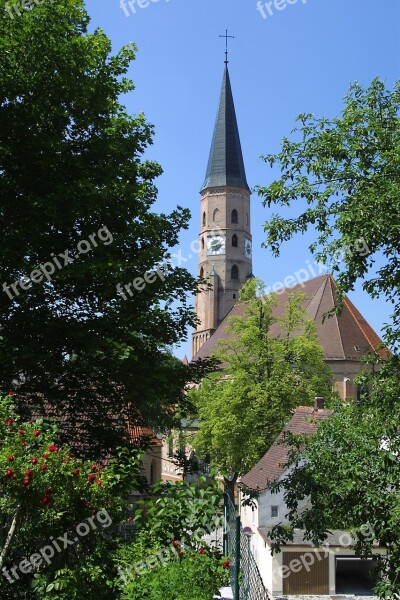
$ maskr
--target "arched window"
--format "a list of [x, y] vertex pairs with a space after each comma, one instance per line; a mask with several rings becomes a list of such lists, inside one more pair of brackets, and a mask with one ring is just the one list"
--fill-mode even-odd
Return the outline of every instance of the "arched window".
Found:
[[204, 238], [201, 238], [201, 245], [203, 251], [205, 247]]
[[203, 226], [207, 225], [206, 224], [206, 214], [207, 213], [203, 212]]
[[220, 211], [217, 207], [214, 211], [213, 216], [213, 220], [214, 222], [218, 222], [220, 219]]
[[204, 269], [202, 266], [200, 269], [200, 277], [203, 278], [204, 276]]
[[234, 280], [238, 280], [239, 278], [239, 270], [237, 265], [233, 265], [231, 269], [231, 279]]
[[247, 212], [246, 215], [246, 225], [249, 225], [249, 216]]
[[236, 235], [233, 235], [232, 238], [232, 247], [237, 247], [238, 245], [238, 239]]
[[236, 209], [234, 209], [231, 214], [231, 223], [233, 224], [237, 224], [238, 222], [238, 214]]

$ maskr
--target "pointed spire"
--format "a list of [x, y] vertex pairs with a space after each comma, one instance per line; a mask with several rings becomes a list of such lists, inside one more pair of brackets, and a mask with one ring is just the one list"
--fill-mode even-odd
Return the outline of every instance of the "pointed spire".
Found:
[[245, 189], [249, 192], [249, 187], [247, 183], [235, 110], [229, 75], [228, 67], [226, 63], [224, 74], [219, 105], [210, 152], [205, 181], [201, 190], [213, 187], [224, 187], [226, 186]]

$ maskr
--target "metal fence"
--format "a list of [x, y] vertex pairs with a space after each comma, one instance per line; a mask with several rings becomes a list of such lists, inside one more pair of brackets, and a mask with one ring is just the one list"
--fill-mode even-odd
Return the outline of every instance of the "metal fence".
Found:
[[224, 554], [230, 557], [230, 581], [233, 592], [234, 600], [272, 600], [263, 583], [258, 567], [250, 548], [250, 536], [244, 532], [238, 514], [229, 496], [226, 492], [224, 495], [224, 518], [225, 522], [224, 533]]

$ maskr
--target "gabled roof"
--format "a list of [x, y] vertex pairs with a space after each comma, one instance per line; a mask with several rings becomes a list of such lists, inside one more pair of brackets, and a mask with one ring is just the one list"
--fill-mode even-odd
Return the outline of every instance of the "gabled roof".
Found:
[[241, 478], [241, 485], [249, 489], [261, 491], [267, 489], [271, 482], [280, 477], [285, 471], [289, 456], [290, 447], [282, 442], [284, 433], [289, 432], [294, 435], [303, 434], [312, 434], [316, 433], [319, 422], [333, 414], [330, 410], [315, 409], [308, 407], [299, 407], [295, 410], [291, 419], [277, 440], [257, 464], [245, 475]]
[[249, 190], [246, 177], [237, 122], [228, 68], [226, 64], [225, 68], [217, 116], [212, 141], [206, 175], [201, 191], [209, 188], [218, 187], [231, 187]]
[[[323, 275], [281, 291], [277, 295], [277, 304], [272, 311], [277, 318], [283, 315], [289, 293], [300, 292], [306, 295], [303, 305], [310, 319], [315, 322], [319, 341], [323, 348], [325, 360], [359, 360], [366, 352], [375, 351], [382, 342], [379, 337], [361, 314], [346, 296], [343, 309], [340, 315], [336, 314], [323, 320], [324, 315], [334, 308], [338, 304], [337, 286], [331, 275]], [[219, 340], [226, 340], [228, 336], [227, 332], [228, 318], [233, 315], [244, 316], [246, 311], [246, 304], [236, 304], [231, 310], [214, 333], [204, 344], [192, 360], [204, 359], [217, 349]], [[279, 335], [279, 326], [275, 323], [271, 328], [271, 335]], [[386, 356], [386, 350], [380, 350], [379, 353], [382, 357]]]

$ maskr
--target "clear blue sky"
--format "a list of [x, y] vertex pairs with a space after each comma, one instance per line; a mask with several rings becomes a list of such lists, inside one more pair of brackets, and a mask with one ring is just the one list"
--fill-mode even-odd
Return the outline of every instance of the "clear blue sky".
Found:
[[[150, 0], [146, 8], [146, 0], [135, 0], [136, 14], [127, 5], [128, 17], [123, 11], [118, 0], [86, 0], [87, 9], [92, 18], [91, 28], [101, 26], [111, 39], [114, 51], [133, 40], [140, 50], [130, 72], [137, 90], [123, 99], [131, 113], [143, 112], [156, 129], [154, 143], [146, 157], [159, 161], [165, 173], [158, 181], [159, 197], [156, 207], [159, 211], [169, 211], [179, 204], [192, 210], [190, 230], [182, 233], [180, 248], [183, 258], [191, 256], [190, 243], [197, 238], [199, 227], [199, 190], [204, 179], [223, 71], [224, 41], [218, 37], [227, 28], [235, 38], [230, 45], [230, 72], [249, 186], [266, 185], [272, 181], [273, 174], [260, 159], [260, 155], [278, 151], [283, 136], [288, 135], [298, 114], [304, 112], [330, 117], [339, 115], [350, 83], [356, 80], [367, 86], [375, 76], [382, 77], [390, 88], [399, 77], [400, 57], [400, 0], [294, 0], [279, 12], [272, 3], [273, 16], [264, 8], [265, 19], [257, 9], [257, 0]], [[264, 239], [263, 225], [271, 214], [254, 194], [252, 198], [252, 221], [254, 273], [269, 285], [307, 266], [306, 261], [311, 260], [306, 237], [298, 237], [284, 247], [280, 258], [276, 259], [261, 245]], [[389, 319], [390, 309], [382, 300], [372, 301], [361, 289], [361, 285], [349, 296], [378, 333]], [[192, 273], [197, 274], [197, 255], [184, 263]], [[175, 351], [178, 356], [190, 355], [190, 341]], [[284, 0], [275, 0], [278, 6], [284, 6]]]

